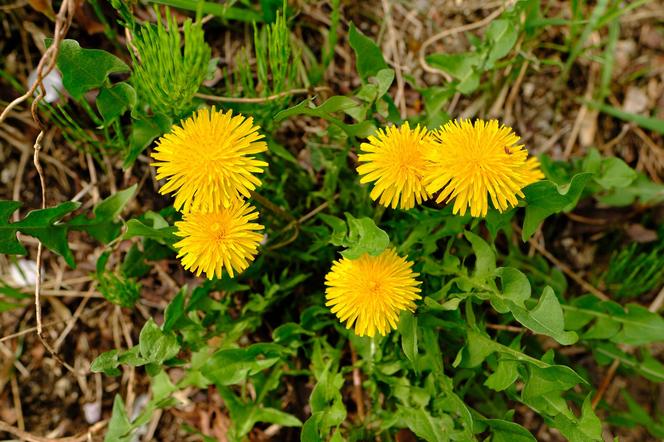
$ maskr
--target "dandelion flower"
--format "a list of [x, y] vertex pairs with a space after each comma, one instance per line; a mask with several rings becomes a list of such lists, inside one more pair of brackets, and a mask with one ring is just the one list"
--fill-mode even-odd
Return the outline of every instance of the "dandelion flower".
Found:
[[223, 208], [213, 212], [190, 212], [183, 215], [183, 220], [175, 223], [177, 230], [176, 235], [183, 238], [174, 245], [179, 251], [178, 255], [185, 269], [192, 271], [199, 277], [203, 272], [210, 280], [215, 276], [220, 279], [224, 269], [231, 277], [245, 270], [253, 260], [263, 236], [259, 231], [263, 230], [263, 226], [253, 221], [259, 217], [253, 206], [245, 202], [237, 201], [227, 208]]
[[342, 323], [346, 322], [347, 329], [355, 326], [355, 333], [360, 336], [367, 335], [373, 337], [377, 331], [384, 336], [398, 324], [400, 311], [405, 310], [413, 311], [415, 307], [414, 300], [421, 298], [419, 284], [415, 277], [419, 275], [411, 270], [412, 263], [397, 255], [393, 249], [389, 249], [377, 256], [364, 255], [357, 259], [344, 258], [334, 262], [331, 270], [326, 277], [326, 304]]
[[527, 159], [528, 153], [523, 146], [518, 144], [520, 138], [508, 127], [499, 125], [497, 121], [493, 120], [486, 122], [478, 119], [474, 124], [467, 120], [449, 122], [433, 134], [433, 138], [438, 142], [436, 148], [428, 151], [426, 156], [429, 164], [424, 180], [427, 191], [431, 193], [440, 192], [436, 200], [438, 203], [454, 201], [453, 213], [464, 215], [468, 207], [473, 217], [486, 216], [488, 209], [488, 197], [490, 196], [493, 206], [502, 212], [518, 204], [517, 196], [524, 197], [522, 190], [525, 186], [543, 178], [537, 158]]
[[361, 143], [361, 152], [357, 160], [362, 164], [357, 168], [358, 172], [362, 177], [360, 183], [376, 182], [370, 194], [372, 199], [387, 207], [409, 209], [426, 200], [430, 197], [423, 185], [422, 180], [426, 164], [424, 157], [425, 151], [433, 146], [433, 141], [426, 128], [418, 126], [412, 130], [407, 122], [399, 128], [392, 126], [383, 130], [379, 130], [375, 136], [371, 136], [368, 143]]
[[152, 155], [157, 169], [157, 179], [167, 178], [167, 182], [160, 190], [160, 194], [175, 193], [174, 207], [184, 213], [195, 211], [208, 212], [230, 207], [234, 201], [242, 196], [248, 198], [251, 190], [262, 184], [255, 174], [263, 172], [266, 162], [255, 159], [254, 154], [265, 151], [267, 147], [251, 117], [247, 118], [241, 115], [232, 116], [232, 111], [224, 112], [213, 109], [200, 109], [196, 114], [174, 127], [172, 131], [160, 138]]

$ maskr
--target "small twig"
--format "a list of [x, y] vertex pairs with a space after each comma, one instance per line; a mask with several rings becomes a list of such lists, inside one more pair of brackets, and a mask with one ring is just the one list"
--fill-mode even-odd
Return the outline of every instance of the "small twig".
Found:
[[620, 359], [615, 359], [610, 366], [601, 382], [595, 395], [592, 400], [591, 405], [594, 411], [608, 388], [620, 364]]
[[583, 105], [580, 108], [574, 123], [569, 139], [568, 139], [563, 153], [563, 157], [565, 160], [569, 159], [576, 142], [576, 140], [582, 128], [584, 120], [588, 111], [588, 107], [586, 103], [592, 99], [595, 83], [595, 78], [598, 71], [598, 68], [596, 64], [592, 64], [590, 70], [589, 78], [584, 97]]
[[88, 440], [91, 435], [97, 432], [107, 425], [107, 421], [106, 420], [98, 422], [89, 428], [87, 432], [77, 436], [60, 438], [52, 438], [37, 436], [8, 424], [0, 419], [0, 431], [9, 433], [21, 439], [31, 442], [84, 442]]
[[[596, 394], [593, 399], [591, 404], [593, 409], [594, 410], [601, 400], [613, 379], [618, 368], [621, 362], [620, 359], [615, 359], [607, 371], [599, 386]], [[648, 307], [648, 310], [653, 313], [657, 313], [664, 303], [664, 285], [655, 298]], [[624, 346], [626, 351], [631, 351], [631, 347], [627, 346]]]
[[607, 224], [607, 220], [603, 219], [598, 219], [587, 217], [570, 212], [563, 213], [569, 218], [574, 221], [586, 224], [599, 226], [603, 226]]
[[527, 331], [527, 330], [521, 327], [509, 325], [499, 324], [492, 324], [488, 323], [484, 325], [490, 329], [520, 333]]
[[[2, 337], [0, 337], [0, 343], [34, 332], [38, 329], [34, 326]], [[87, 311], [83, 316], [88, 317], [95, 313], [102, 308], [107, 306], [107, 303], [102, 303]], [[43, 328], [49, 328], [55, 325], [57, 325], [68, 321], [66, 319], [62, 319], [43, 324]]]
[[205, 94], [199, 93], [195, 94], [196, 97], [211, 101], [230, 103], [263, 103], [276, 100], [288, 96], [305, 94], [309, 94], [313, 95], [318, 92], [332, 90], [328, 87], [324, 86], [322, 87], [318, 87], [311, 89], [302, 88], [294, 89], [265, 97], [225, 97]]
[[422, 45], [419, 52], [419, 63], [424, 71], [442, 75], [448, 82], [453, 80], [447, 73], [431, 67], [426, 61], [426, 55], [428, 47], [434, 43], [442, 39], [458, 33], [465, 32], [480, 28], [487, 25], [501, 14], [505, 9], [507, 5], [502, 5], [482, 20], [450, 29], [446, 29], [428, 38]]
[[[543, 246], [530, 237], [529, 242], [537, 251], [551, 262], [583, 288], [598, 298], [605, 301], [610, 300], [610, 297], [583, 279], [579, 274], [575, 272], [568, 266], [559, 260], [553, 255]], [[519, 235], [521, 233], [521, 229], [515, 225], [514, 228]]]
[[18, 385], [17, 376], [12, 376], [10, 381], [12, 393], [14, 404], [14, 409], [16, 416], [19, 430], [25, 430], [25, 424], [22, 407], [20, 396], [20, 390]]

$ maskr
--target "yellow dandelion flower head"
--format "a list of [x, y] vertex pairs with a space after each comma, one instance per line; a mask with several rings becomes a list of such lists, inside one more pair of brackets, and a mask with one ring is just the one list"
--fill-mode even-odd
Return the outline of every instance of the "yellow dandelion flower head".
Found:
[[412, 271], [412, 263], [397, 255], [393, 249], [389, 249], [377, 256], [365, 254], [357, 259], [344, 258], [334, 262], [331, 270], [326, 276], [326, 304], [342, 323], [346, 322], [347, 329], [355, 325], [355, 333], [360, 336], [374, 336], [377, 331], [384, 336], [397, 325], [401, 310], [415, 310], [414, 300], [421, 298], [419, 286], [419, 282], [415, 279], [418, 274]]
[[237, 273], [244, 271], [254, 259], [260, 242], [264, 237], [260, 232], [264, 227], [254, 221], [258, 218], [258, 213], [253, 206], [245, 202], [235, 201], [227, 208], [223, 208], [213, 212], [190, 212], [183, 215], [183, 220], [175, 223], [177, 228], [176, 235], [183, 238], [174, 245], [178, 250], [178, 255], [185, 269], [192, 271], [199, 277], [204, 272], [209, 280], [215, 276], [221, 278], [223, 268], [232, 278]]
[[500, 125], [496, 120], [487, 121], [477, 120], [474, 124], [468, 120], [450, 121], [432, 135], [437, 144], [435, 148], [427, 151], [426, 158], [429, 163], [424, 180], [427, 191], [431, 193], [440, 192], [436, 200], [438, 203], [454, 201], [453, 213], [464, 215], [468, 207], [473, 217], [486, 216], [488, 209], [489, 196], [494, 207], [502, 212], [518, 204], [517, 196], [524, 197], [521, 189], [543, 177], [536, 158], [527, 159], [528, 153], [524, 146], [518, 144], [520, 138], [508, 127]]
[[167, 178], [167, 182], [160, 190], [160, 194], [175, 193], [174, 207], [184, 213], [192, 211], [203, 211], [207, 212], [229, 207], [233, 202], [242, 196], [248, 198], [251, 191], [262, 183], [254, 174], [261, 173], [268, 163], [256, 159], [253, 155], [267, 150], [267, 146], [252, 119], [239, 115], [233, 116], [231, 110], [225, 112], [213, 109], [201, 109], [191, 117], [174, 126], [171, 132], [160, 138], [151, 156], [156, 160], [157, 179]]
[[412, 130], [407, 122], [400, 127], [391, 126], [377, 131], [375, 136], [369, 137], [369, 142], [360, 144], [361, 152], [358, 156], [358, 161], [362, 164], [356, 169], [362, 177], [360, 183], [375, 182], [370, 195], [373, 200], [378, 200], [381, 205], [394, 208], [399, 206], [403, 209], [409, 209], [426, 200], [430, 197], [423, 185], [422, 180], [426, 166], [424, 154], [427, 149], [431, 148], [433, 141], [427, 129], [419, 126]]

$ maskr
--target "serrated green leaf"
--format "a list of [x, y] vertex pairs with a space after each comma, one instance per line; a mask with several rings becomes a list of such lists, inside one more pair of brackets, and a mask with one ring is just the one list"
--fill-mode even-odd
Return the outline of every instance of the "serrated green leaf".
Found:
[[485, 33], [484, 38], [490, 45], [487, 60], [487, 67], [492, 68], [497, 61], [507, 55], [515, 45], [518, 37], [518, 30], [514, 23], [509, 20], [503, 19], [497, 19], [490, 23]]
[[110, 376], [117, 376], [121, 374], [121, 371], [117, 368], [120, 363], [118, 357], [120, 353], [116, 348], [112, 350], [108, 351], [101, 354], [93, 361], [91, 365], [90, 370], [95, 373], [102, 372]]
[[486, 419], [481, 421], [485, 423], [491, 428], [492, 432], [491, 442], [536, 442], [535, 437], [526, 429], [517, 423], [496, 419]]
[[121, 60], [115, 56], [103, 50], [81, 48], [77, 41], [70, 39], [65, 39], [60, 44], [57, 62], [58, 68], [62, 74], [63, 85], [74, 99], [78, 100], [82, 99], [84, 93], [95, 88], [101, 87], [111, 73], [120, 73], [129, 72], [129, 67]]
[[115, 221], [126, 205], [133, 197], [136, 191], [137, 185], [132, 185], [131, 187], [115, 193], [104, 200], [93, 209], [93, 217], [89, 218], [83, 214], [79, 215], [71, 220], [68, 224], [70, 229], [84, 231], [102, 243], [106, 244], [117, 237], [120, 232], [121, 224]]
[[360, 106], [358, 102], [346, 96], [334, 96], [329, 98], [319, 106], [315, 106], [312, 99], [307, 99], [292, 107], [281, 111], [274, 116], [274, 120], [277, 122], [290, 117], [300, 115], [308, 115], [326, 119], [330, 119], [330, 114], [336, 112], [345, 112]]
[[433, 416], [426, 410], [422, 408], [417, 408], [398, 406], [397, 412], [408, 428], [417, 436], [429, 442], [448, 442], [453, 426], [452, 419], [448, 416]]
[[275, 344], [271, 347], [262, 346], [255, 344], [249, 347], [243, 348], [221, 349], [214, 353], [201, 369], [202, 374], [211, 381], [217, 385], [223, 386], [237, 384], [243, 381], [249, 376], [254, 375], [276, 364], [285, 350], [285, 348]]
[[561, 186], [547, 180], [539, 181], [526, 187], [523, 191], [527, 203], [522, 233], [522, 238], [525, 242], [536, 231], [542, 221], [549, 216], [567, 209], [567, 208], [576, 203], [587, 183], [594, 176], [590, 173], [580, 173], [573, 176], [569, 184]]
[[15, 223], [9, 223], [9, 218], [12, 213], [21, 206], [21, 202], [0, 200], [0, 253], [9, 254], [25, 254], [26, 250], [17, 239], [16, 233], [19, 232], [39, 239], [45, 247], [63, 257], [70, 267], [75, 268], [75, 261], [67, 241], [68, 225], [60, 222], [62, 218], [79, 207], [80, 203], [68, 201], [54, 207], [44, 209], [34, 210], [28, 213], [25, 218]]
[[164, 333], [157, 325], [151, 317], [143, 327], [139, 336], [139, 343], [140, 355], [149, 363], [161, 364], [166, 360], [173, 358], [178, 354], [180, 347], [175, 336], [169, 333]]
[[573, 330], [580, 330], [595, 320], [590, 330], [583, 335], [583, 339], [609, 339], [617, 344], [644, 345], [651, 343], [664, 341], [664, 319], [656, 313], [651, 312], [645, 308], [636, 304], [629, 304], [625, 307], [611, 301], [602, 301], [591, 295], [586, 295], [573, 300], [571, 304], [562, 305], [565, 316], [565, 322], [570, 324], [569, 328]]
[[466, 238], [471, 244], [476, 258], [475, 267], [473, 275], [474, 278], [483, 279], [487, 278], [489, 276], [494, 274], [496, 270], [496, 256], [490, 245], [480, 237], [471, 232], [467, 231], [464, 234]]
[[340, 253], [345, 257], [349, 259], [356, 259], [366, 253], [372, 256], [376, 256], [383, 252], [389, 245], [389, 237], [386, 232], [379, 228], [372, 219], [365, 217], [357, 219], [348, 213], [346, 215], [349, 229], [347, 240], [345, 244], [348, 249]]
[[452, 54], [442, 53], [436, 53], [426, 57], [427, 62], [432, 66], [445, 72], [457, 79], [462, 80], [466, 79], [474, 73], [474, 68], [481, 63], [481, 57], [475, 53]]
[[523, 325], [536, 333], [543, 334], [551, 337], [563, 345], [570, 345], [574, 343], [578, 340], [578, 336], [574, 331], [564, 331], [564, 318], [562, 308], [556, 296], [551, 288], [546, 286], [535, 308], [529, 311], [519, 306], [514, 303], [510, 303], [510, 309], [515, 318]]
[[125, 82], [121, 82], [109, 87], [103, 87], [97, 97], [96, 104], [105, 124], [108, 124], [123, 114], [134, 106], [136, 102], [136, 92], [132, 86]]
[[530, 283], [526, 275], [517, 269], [512, 267], [501, 267], [496, 270], [496, 274], [500, 279], [502, 287], [502, 298], [495, 297], [491, 299], [492, 306], [500, 313], [507, 313], [510, 309], [510, 305], [505, 301], [508, 301], [520, 307], [524, 307], [524, 302], [531, 297], [531, 288]]
[[502, 391], [512, 386], [518, 377], [518, 362], [507, 358], [501, 358], [496, 369], [485, 381], [484, 385], [496, 391]]
[[141, 116], [132, 121], [132, 129], [129, 141], [129, 147], [125, 154], [122, 167], [126, 169], [130, 168], [134, 163], [138, 157], [153, 141], [153, 140], [161, 135], [170, 131], [172, 120], [166, 116], [161, 114], [155, 114], [149, 117]]
[[602, 441], [602, 427], [601, 422], [592, 409], [590, 394], [584, 401], [581, 412], [581, 417], [577, 418], [573, 416], [571, 418], [561, 413], [554, 418], [553, 425], [556, 428], [571, 442], [579, 442]]
[[626, 307], [625, 318], [621, 321], [623, 325], [622, 331], [613, 337], [612, 341], [630, 345], [643, 345], [652, 342], [664, 342], [664, 319], [659, 315], [648, 310], [648, 309], [636, 304], [628, 304]]
[[418, 369], [417, 359], [418, 355], [417, 319], [412, 313], [406, 310], [401, 313], [398, 328], [401, 338], [401, 345], [405, 355], [415, 368], [416, 372]]
[[148, 225], [138, 219], [131, 219], [126, 223], [127, 228], [123, 238], [128, 239], [135, 237], [140, 237], [152, 239], [162, 244], [171, 246], [179, 240], [175, 234], [176, 228], [171, 226], [156, 228]]
[[374, 76], [381, 70], [389, 68], [379, 47], [369, 38], [356, 29], [355, 25], [351, 22], [348, 35], [349, 37], [349, 43], [356, 55], [356, 65], [358, 73], [363, 80], [367, 80], [370, 76]]
[[272, 408], [256, 408], [253, 418], [255, 422], [263, 422], [280, 425], [286, 427], [298, 427], [302, 426], [302, 422], [294, 416], [285, 412]]
[[132, 432], [133, 428], [125, 409], [125, 405], [120, 395], [116, 393], [114, 400], [111, 418], [108, 425], [108, 429], [103, 442], [130, 442], [133, 438]]

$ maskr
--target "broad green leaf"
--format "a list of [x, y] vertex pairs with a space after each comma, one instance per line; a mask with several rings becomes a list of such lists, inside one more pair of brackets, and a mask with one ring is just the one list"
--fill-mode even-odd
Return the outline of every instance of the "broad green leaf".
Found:
[[508, 301], [520, 307], [524, 307], [524, 302], [531, 297], [531, 287], [527, 276], [517, 269], [512, 267], [501, 267], [496, 270], [496, 274], [501, 281], [502, 289], [501, 297], [496, 296], [491, 298], [491, 303], [495, 310], [501, 313], [507, 313], [510, 309], [510, 305]]
[[514, 303], [510, 303], [510, 309], [516, 320], [534, 332], [550, 336], [564, 346], [574, 344], [578, 339], [576, 332], [564, 330], [564, 318], [562, 308], [556, 296], [551, 288], [548, 285], [544, 290], [535, 308], [529, 311], [519, 306]]
[[497, 19], [490, 23], [485, 33], [484, 38], [490, 45], [487, 62], [487, 67], [492, 68], [495, 62], [507, 55], [510, 52], [517, 40], [518, 34], [517, 28], [513, 22], [505, 19]]
[[58, 68], [62, 74], [64, 86], [73, 98], [77, 100], [82, 99], [84, 93], [92, 89], [100, 87], [104, 84], [109, 74], [129, 72], [129, 67], [121, 60], [115, 56], [103, 50], [95, 49], [82, 49], [77, 41], [70, 39], [66, 39], [61, 42], [57, 62]]
[[237, 384], [243, 382], [246, 378], [272, 366], [280, 360], [280, 352], [270, 351], [266, 353], [262, 352], [260, 347], [254, 345], [247, 348], [242, 348], [222, 349], [215, 352], [205, 364], [201, 371], [205, 377], [217, 385], [223, 386]]
[[622, 366], [632, 369], [645, 378], [653, 382], [660, 383], [664, 382], [664, 365], [660, 362], [650, 356], [645, 349], [642, 349], [642, 360], [638, 360], [636, 357], [626, 353], [613, 344], [601, 342], [593, 347], [593, 352], [598, 362], [605, 365], [609, 364], [615, 360], [619, 360]]
[[0, 200], [0, 253], [7, 254], [27, 254], [26, 250], [17, 239], [16, 233], [19, 232], [39, 239], [45, 247], [63, 257], [70, 267], [75, 267], [74, 257], [68, 245], [67, 237], [69, 228], [66, 223], [60, 222], [63, 217], [79, 207], [79, 203], [70, 201], [62, 203], [58, 206], [44, 209], [34, 210], [28, 213], [24, 219], [14, 223], [9, 223], [9, 216], [23, 204], [15, 201]]
[[496, 256], [490, 245], [480, 237], [471, 232], [467, 231], [464, 234], [466, 238], [471, 244], [476, 258], [475, 267], [473, 275], [473, 278], [484, 279], [491, 275], [493, 275], [496, 270]]
[[286, 427], [298, 427], [302, 426], [302, 422], [294, 416], [285, 412], [272, 408], [259, 408], [257, 407], [253, 417], [254, 417], [255, 422], [263, 422], [280, 425]]
[[457, 79], [456, 89], [463, 94], [468, 94], [476, 90], [480, 82], [480, 77], [479, 66], [482, 61], [481, 57], [478, 53], [470, 52], [472, 53], [452, 54], [446, 54], [442, 53], [429, 55], [426, 59], [428, 63], [432, 66], [448, 73], [453, 77]]
[[140, 116], [132, 121], [132, 130], [129, 141], [129, 147], [125, 154], [122, 167], [126, 169], [130, 168], [134, 163], [140, 154], [152, 143], [154, 139], [169, 131], [171, 126], [171, 120], [167, 116], [160, 114], [156, 114], [149, 117]]
[[583, 161], [583, 170], [595, 174], [593, 178], [603, 189], [607, 190], [624, 188], [629, 186], [638, 176], [637, 172], [626, 164], [622, 159], [615, 157], [602, 158], [597, 149], [592, 149]]
[[584, 401], [581, 412], [581, 418], [572, 417], [571, 418], [563, 414], [559, 414], [554, 418], [553, 425], [556, 428], [571, 442], [579, 442], [602, 441], [602, 427], [601, 422], [594, 412], [591, 405], [590, 394]]
[[115, 221], [126, 205], [134, 196], [137, 186], [132, 184], [132, 186], [116, 193], [110, 196], [97, 205], [93, 210], [93, 217], [89, 218], [83, 214], [79, 215], [71, 220], [68, 224], [72, 230], [78, 230], [86, 232], [99, 241], [106, 244], [118, 236], [121, 228], [121, 224]]
[[412, 313], [406, 310], [401, 313], [398, 328], [401, 338], [401, 345], [405, 355], [415, 368], [416, 372], [418, 368], [417, 360], [418, 354], [417, 319]]
[[523, 191], [527, 205], [526, 204], [525, 218], [522, 233], [522, 238], [525, 242], [536, 231], [542, 221], [547, 217], [551, 215], [565, 210], [576, 203], [588, 181], [592, 178], [592, 173], [581, 173], [573, 176], [569, 184], [561, 186], [547, 180], [539, 181], [526, 187]]
[[625, 307], [611, 301], [602, 301], [591, 295], [586, 295], [573, 300], [571, 304], [562, 305], [565, 316], [565, 321], [570, 329], [578, 331], [589, 324], [593, 323], [590, 329], [582, 335], [584, 339], [609, 339], [618, 344], [641, 345], [664, 341], [664, 319], [656, 313], [651, 312], [645, 308], [636, 304], [629, 304]]
[[612, 341], [630, 345], [642, 345], [653, 342], [664, 342], [664, 319], [659, 315], [648, 310], [648, 309], [636, 304], [629, 304], [626, 306], [625, 319], [621, 321], [623, 325], [622, 331], [612, 338]]
[[347, 225], [345, 221], [337, 217], [321, 213], [317, 215], [328, 225], [333, 228], [330, 238], [329, 242], [333, 245], [338, 246], [344, 246], [347, 234]]
[[481, 57], [475, 53], [452, 54], [442, 53], [428, 55], [426, 60], [430, 65], [447, 73], [456, 79], [463, 80], [474, 74], [474, 68], [481, 63]]
[[136, 102], [136, 92], [132, 86], [125, 82], [121, 82], [109, 87], [103, 87], [98, 96], [96, 102], [97, 107], [105, 123], [108, 124], [123, 114], [134, 106]]
[[135, 237], [140, 237], [152, 239], [162, 244], [171, 246], [180, 239], [175, 234], [176, 228], [171, 226], [157, 228], [146, 224], [138, 219], [132, 219], [127, 222], [127, 228], [125, 234], [123, 235], [123, 239], [129, 239]]
[[500, 349], [499, 345], [491, 340], [483, 336], [477, 331], [471, 328], [468, 328], [466, 336], [466, 344], [457, 356], [453, 364], [454, 368], [458, 366], [471, 368], [479, 365], [490, 355]]
[[491, 442], [536, 442], [535, 437], [530, 432], [520, 425], [512, 422], [496, 419], [486, 419], [481, 421], [485, 423], [491, 428], [492, 433]]
[[385, 61], [382, 53], [379, 47], [369, 38], [356, 29], [355, 25], [351, 22], [349, 30], [349, 43], [356, 55], [356, 65], [358, 73], [362, 79], [366, 81], [370, 76], [374, 76], [380, 71], [389, 67]]
[[411, 431], [417, 436], [429, 442], [448, 442], [451, 430], [453, 429], [453, 424], [452, 420], [449, 416], [437, 417], [432, 416], [428, 411], [422, 408], [415, 408], [398, 406], [397, 411], [400, 417]]
[[95, 373], [102, 372], [110, 376], [117, 376], [121, 374], [121, 371], [117, 368], [119, 364], [118, 356], [120, 352], [115, 349], [108, 351], [101, 354], [93, 361], [91, 365], [90, 370]]
[[648, 177], [641, 173], [637, 173], [636, 179], [627, 187], [618, 189], [614, 189], [601, 195], [594, 195], [599, 202], [615, 207], [621, 207], [631, 205], [637, 200], [644, 205], [655, 205], [664, 202], [664, 185], [651, 181]]
[[346, 215], [349, 229], [346, 244], [348, 249], [340, 253], [345, 257], [349, 259], [356, 259], [366, 253], [372, 256], [376, 256], [383, 252], [389, 245], [389, 238], [386, 232], [379, 228], [372, 219], [366, 217], [360, 218], [355, 218], [347, 212]]
[[141, 356], [149, 363], [161, 364], [165, 361], [174, 357], [178, 354], [180, 347], [175, 336], [169, 333], [164, 333], [156, 324], [151, 317], [143, 327], [139, 336], [139, 347]]
[[125, 405], [120, 395], [116, 393], [114, 400], [111, 418], [108, 425], [108, 429], [103, 442], [130, 442], [133, 438], [132, 432], [133, 428], [125, 409]]
[[186, 311], [184, 307], [187, 290], [186, 286], [184, 286], [167, 306], [164, 315], [164, 321], [162, 329], [166, 334], [172, 330], [176, 329], [183, 324], [191, 323], [185, 315]]
[[502, 391], [512, 386], [518, 377], [518, 362], [514, 360], [506, 358], [500, 358], [497, 368], [485, 381], [484, 385], [496, 391]]
[[274, 120], [277, 122], [290, 117], [298, 115], [308, 115], [326, 119], [330, 119], [330, 114], [336, 112], [345, 112], [351, 109], [359, 107], [359, 103], [351, 98], [344, 96], [332, 96], [319, 106], [315, 106], [312, 99], [307, 99], [292, 107], [281, 111], [274, 116]]

